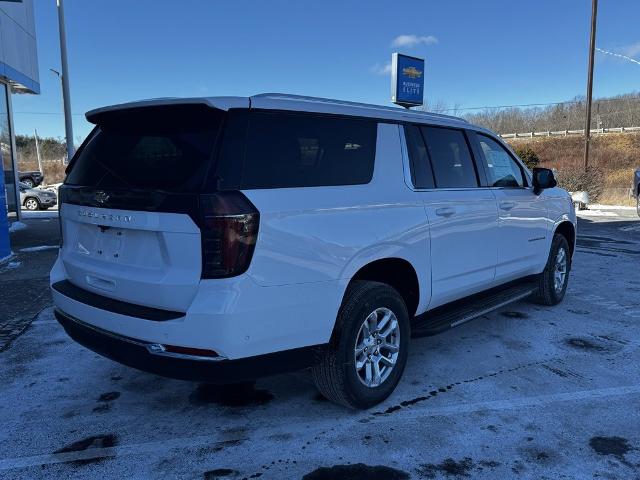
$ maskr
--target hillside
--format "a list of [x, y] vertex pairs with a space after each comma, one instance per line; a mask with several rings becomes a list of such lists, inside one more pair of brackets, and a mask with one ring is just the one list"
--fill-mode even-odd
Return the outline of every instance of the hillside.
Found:
[[591, 200], [604, 203], [631, 204], [629, 193], [635, 169], [640, 168], [640, 134], [608, 134], [592, 136], [590, 154], [590, 174], [584, 175], [582, 171], [584, 150], [584, 138], [580, 136], [570, 137], [544, 137], [529, 139], [508, 140], [516, 151], [527, 147], [533, 150], [540, 160], [539, 166], [556, 169], [562, 186], [570, 190], [578, 190], [585, 189], [590, 191]]
[[[484, 126], [501, 134], [522, 133], [536, 131], [551, 131], [583, 129], [585, 125], [585, 116], [586, 106], [584, 97], [577, 97], [569, 101], [538, 106], [522, 107], [488, 107], [480, 111], [464, 113], [449, 109], [443, 113], [461, 114], [470, 122]], [[591, 128], [612, 128], [640, 126], [640, 92], [633, 92], [610, 97], [597, 98], [593, 100]]]

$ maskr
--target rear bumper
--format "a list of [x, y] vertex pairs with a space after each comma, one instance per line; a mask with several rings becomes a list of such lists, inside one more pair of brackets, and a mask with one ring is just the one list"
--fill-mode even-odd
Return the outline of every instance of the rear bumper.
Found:
[[313, 365], [325, 346], [318, 345], [233, 360], [229, 360], [222, 357], [212, 358], [191, 357], [187, 355], [169, 355], [162, 353], [153, 353], [152, 343], [119, 335], [88, 324], [56, 309], [55, 314], [56, 318], [71, 338], [85, 347], [103, 356], [120, 363], [143, 371], [171, 378], [212, 383], [228, 383], [255, 379], [271, 375], [299, 370]]

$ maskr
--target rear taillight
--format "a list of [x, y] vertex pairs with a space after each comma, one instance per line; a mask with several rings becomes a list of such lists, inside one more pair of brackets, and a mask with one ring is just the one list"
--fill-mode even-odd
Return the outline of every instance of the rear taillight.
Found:
[[244, 272], [248, 269], [253, 253], [258, 234], [259, 220], [259, 213], [252, 203], [240, 192], [234, 191], [199, 196], [199, 202], [201, 218], [200, 222], [202, 245], [202, 278], [219, 278], [235, 276]]

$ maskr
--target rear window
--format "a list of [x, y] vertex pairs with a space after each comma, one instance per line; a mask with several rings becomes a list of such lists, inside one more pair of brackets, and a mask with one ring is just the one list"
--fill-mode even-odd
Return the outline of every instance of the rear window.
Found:
[[249, 116], [245, 153], [239, 188], [250, 189], [326, 186], [364, 184], [370, 182], [373, 174], [377, 131], [377, 122], [369, 120], [293, 113], [252, 112]]
[[437, 188], [469, 188], [478, 186], [477, 178], [474, 163], [463, 132], [459, 130], [439, 127], [421, 127], [433, 168]]
[[210, 165], [218, 132], [222, 121], [223, 112], [200, 105], [176, 105], [127, 110], [103, 114], [99, 119], [99, 124], [76, 157], [65, 182], [71, 185], [89, 186], [104, 189], [133, 189], [156, 190], [180, 193], [198, 191]]
[[104, 189], [136, 189], [183, 193], [207, 191], [367, 184], [373, 176], [378, 122], [371, 120], [305, 114], [239, 110], [221, 112], [204, 106], [182, 105], [108, 112], [97, 119], [98, 125], [74, 160], [65, 183], [71, 185], [86, 186]]

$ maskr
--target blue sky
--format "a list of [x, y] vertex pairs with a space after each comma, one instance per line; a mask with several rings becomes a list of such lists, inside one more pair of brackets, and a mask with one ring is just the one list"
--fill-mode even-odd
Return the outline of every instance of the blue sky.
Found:
[[[590, 0], [538, 0], [534, 2], [516, 2], [512, 0], [367, 2], [325, 0], [321, 2], [173, 0], [99, 1], [65, 0], [75, 137], [83, 138], [90, 129], [82, 114], [98, 106], [139, 99], [166, 96], [248, 95], [270, 91], [304, 94], [383, 104], [389, 104], [390, 79], [384, 68], [394, 50], [426, 58], [425, 98], [463, 107], [554, 102], [566, 100], [585, 93], [590, 10]], [[29, 134], [36, 127], [42, 136], [64, 136], [59, 80], [48, 70], [60, 66], [55, 0], [35, 0], [42, 95], [36, 96], [14, 95], [16, 132]], [[600, 0], [597, 47], [640, 60], [640, 3], [636, 0]], [[640, 90], [640, 64], [598, 52], [593, 95], [604, 96]]]

